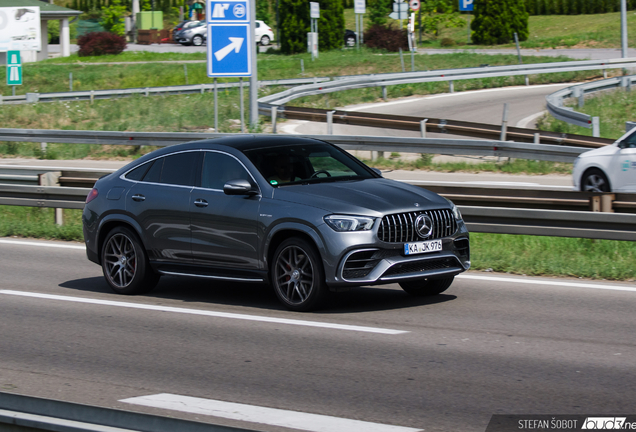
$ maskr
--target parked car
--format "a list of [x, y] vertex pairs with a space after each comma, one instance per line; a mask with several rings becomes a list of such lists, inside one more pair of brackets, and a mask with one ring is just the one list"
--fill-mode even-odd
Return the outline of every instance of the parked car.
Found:
[[177, 31], [173, 31], [173, 40], [184, 45], [190, 45], [201, 46], [206, 41], [207, 35], [207, 27], [204, 21], [190, 21], [185, 23], [181, 29]]
[[590, 192], [636, 192], [636, 129], [632, 129], [611, 145], [584, 152], [575, 160], [573, 170], [573, 189]]
[[327, 142], [307, 138], [272, 136], [238, 136], [175, 145], [157, 150], [98, 180], [87, 197], [82, 219], [88, 260], [101, 265], [107, 283], [118, 294], [136, 294], [151, 291], [162, 275], [191, 276], [215, 280], [269, 283], [282, 303], [291, 310], [308, 311], [321, 305], [329, 291], [339, 291], [358, 286], [398, 283], [407, 293], [417, 296], [437, 295], [447, 289], [456, 275], [470, 268], [469, 234], [457, 208], [451, 201], [422, 188], [387, 179], [346, 152]]
[[346, 47], [352, 47], [356, 46], [357, 36], [355, 32], [349, 29], [345, 30], [344, 41]]
[[263, 21], [257, 20], [255, 22], [255, 42], [260, 45], [265, 46], [269, 45], [274, 38], [273, 30]]

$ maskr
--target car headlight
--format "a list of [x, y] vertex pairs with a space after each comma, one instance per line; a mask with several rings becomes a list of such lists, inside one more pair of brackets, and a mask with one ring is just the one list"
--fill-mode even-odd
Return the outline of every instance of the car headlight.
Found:
[[461, 220], [463, 219], [461, 213], [455, 204], [451, 201], [447, 199], [447, 200], [451, 206], [451, 211], [456, 220]]
[[324, 222], [337, 232], [366, 231], [371, 230], [374, 224], [375, 219], [374, 218], [359, 216], [337, 215], [324, 216]]

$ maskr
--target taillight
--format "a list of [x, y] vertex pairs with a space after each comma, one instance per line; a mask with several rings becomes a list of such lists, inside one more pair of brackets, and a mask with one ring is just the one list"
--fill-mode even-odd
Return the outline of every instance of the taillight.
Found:
[[93, 188], [89, 193], [87, 196], [85, 203], [87, 204], [89, 203], [96, 198], [97, 198], [98, 194], [98, 190], [95, 188]]

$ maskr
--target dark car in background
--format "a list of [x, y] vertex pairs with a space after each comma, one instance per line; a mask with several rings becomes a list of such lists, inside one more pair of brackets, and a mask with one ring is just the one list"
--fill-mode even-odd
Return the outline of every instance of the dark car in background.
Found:
[[346, 29], [345, 32], [344, 38], [344, 42], [346, 47], [353, 47], [356, 45], [357, 37], [356, 33], [352, 30]]
[[214, 280], [269, 283], [282, 303], [290, 310], [307, 311], [319, 307], [330, 291], [339, 291], [359, 286], [398, 283], [407, 293], [418, 296], [439, 294], [451, 286], [454, 276], [470, 268], [469, 234], [457, 208], [452, 202], [423, 188], [387, 179], [338, 147], [315, 139], [273, 136], [238, 136], [174, 145], [153, 152], [98, 180], [87, 198], [83, 216], [83, 227], [88, 259], [102, 266], [106, 281], [116, 293], [135, 294], [149, 291], [156, 285], [161, 275], [190, 276]]

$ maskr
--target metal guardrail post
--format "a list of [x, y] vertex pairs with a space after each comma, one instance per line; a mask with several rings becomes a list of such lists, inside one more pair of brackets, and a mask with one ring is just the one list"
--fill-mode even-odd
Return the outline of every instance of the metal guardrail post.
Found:
[[454, 93], [454, 81], [450, 80], [452, 81], [449, 81], [449, 91], [450, 93]]
[[272, 129], [272, 133], [276, 134], [277, 132], [277, 107], [275, 106], [274, 105], [271, 109], [271, 117]]
[[502, 121], [501, 132], [500, 137], [500, 141], [506, 141], [507, 130], [508, 114], [509, 109], [509, 105], [510, 104], [506, 103], [504, 105]]
[[420, 128], [421, 136], [422, 138], [426, 138], [426, 124], [428, 120], [429, 119], [424, 119], [420, 121]]
[[596, 116], [594, 117], [592, 117], [592, 132], [593, 137], [600, 137], [600, 118]]
[[327, 112], [327, 134], [329, 135], [333, 135], [333, 116], [335, 112], [336, 111], [331, 111]]
[[[384, 101], [386, 102], [388, 100], [387, 93], [387, 86], [382, 86], [382, 96]], [[1, 96], [0, 98], [1, 100]]]

